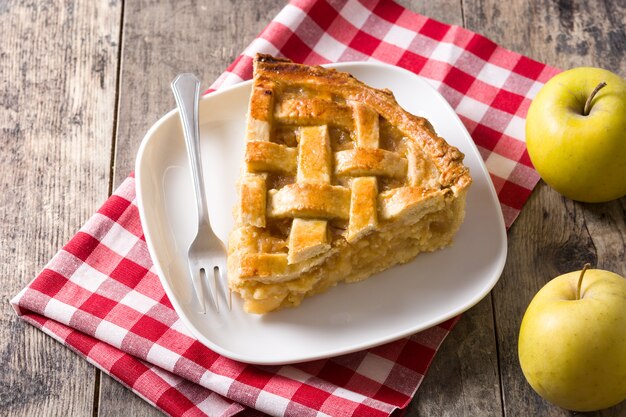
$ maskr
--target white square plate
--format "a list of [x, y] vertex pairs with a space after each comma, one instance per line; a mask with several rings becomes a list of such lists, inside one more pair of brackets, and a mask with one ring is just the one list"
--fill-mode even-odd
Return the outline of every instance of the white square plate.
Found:
[[[261, 316], [244, 313], [239, 298], [234, 297], [233, 311], [200, 313], [188, 273], [186, 254], [196, 229], [196, 209], [183, 136], [177, 111], [172, 111], [159, 120], [147, 133], [140, 147], [136, 163], [136, 180], [138, 205], [148, 247], [161, 282], [176, 311], [194, 336], [211, 349], [229, 358], [254, 364], [281, 364], [318, 359], [360, 350], [404, 337], [442, 322], [466, 310], [480, 301], [495, 285], [503, 269], [506, 257], [506, 234], [501, 209], [488, 173], [477, 149], [462, 123], [447, 102], [426, 82], [411, 72], [386, 64], [357, 62], [328, 65], [348, 72], [372, 86], [392, 90], [401, 106], [410, 112], [428, 118], [440, 135], [463, 152], [474, 181], [468, 194], [466, 218], [451, 247], [434, 253], [422, 254], [408, 264], [395, 267], [359, 283], [339, 285], [325, 293], [304, 300], [301, 306]], [[218, 236], [225, 241], [233, 224], [232, 208], [236, 200], [236, 184], [243, 156], [245, 120], [251, 83], [247, 82], [204, 96], [201, 100], [199, 109], [202, 153], [212, 224]]]

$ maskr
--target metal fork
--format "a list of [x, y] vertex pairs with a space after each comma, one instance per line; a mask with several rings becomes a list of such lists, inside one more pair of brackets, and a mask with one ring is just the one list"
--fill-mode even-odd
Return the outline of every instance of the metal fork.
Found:
[[200, 148], [198, 109], [198, 103], [200, 95], [200, 82], [194, 74], [184, 73], [179, 75], [172, 81], [171, 85], [180, 114], [194, 186], [194, 190], [197, 204], [198, 222], [198, 231], [188, 250], [188, 261], [193, 286], [201, 307], [201, 313], [206, 314], [206, 299], [202, 282], [202, 276], [206, 277], [207, 286], [217, 312], [219, 312], [219, 298], [218, 293], [221, 289], [227, 301], [228, 309], [232, 309], [232, 297], [230, 290], [226, 297], [227, 278], [226, 261], [226, 249], [222, 241], [215, 235], [210, 224], [209, 215], [203, 176]]

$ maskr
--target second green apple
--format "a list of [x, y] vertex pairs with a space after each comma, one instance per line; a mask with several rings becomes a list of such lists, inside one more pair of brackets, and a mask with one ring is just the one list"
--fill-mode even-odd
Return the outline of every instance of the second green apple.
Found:
[[547, 400], [566, 409], [578, 411], [593, 411], [610, 407], [626, 399], [626, 279], [609, 271], [594, 269], [574, 272], [562, 275], [548, 282], [533, 298], [524, 315], [519, 333], [518, 348], [520, 365], [527, 380], [534, 390]]

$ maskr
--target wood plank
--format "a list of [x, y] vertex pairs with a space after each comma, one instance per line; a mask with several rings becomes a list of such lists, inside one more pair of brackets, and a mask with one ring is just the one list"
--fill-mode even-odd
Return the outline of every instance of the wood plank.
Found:
[[[124, 14], [123, 51], [118, 122], [116, 139], [114, 184], [118, 186], [133, 169], [136, 153], [144, 134], [157, 119], [176, 106], [170, 88], [170, 81], [180, 72], [195, 72], [203, 82], [203, 88], [207, 88], [245, 48], [278, 12], [284, 5], [283, 0], [249, 0], [234, 2], [226, 0], [198, 2], [192, 0], [155, 2], [133, 0], [125, 3]], [[140, 417], [162, 415], [159, 411], [149, 405], [107, 375], [103, 375], [100, 383], [99, 416], [135, 416]]]
[[410, 10], [441, 22], [452, 25], [463, 26], [463, 12], [460, 0], [440, 0], [435, 2], [427, 0], [397, 0], [396, 2], [401, 5]]
[[[207, 26], [205, 22], [217, 20], [204, 16], [190, 27], [202, 28], [199, 32], [207, 34], [201, 39], [184, 31], [175, 35], [163, 32], [164, 16], [170, 16], [172, 12], [166, 5], [151, 9], [138, 2], [136, 14], [128, 5], [125, 15], [124, 50], [121, 91], [126, 94], [131, 86], [143, 94], [142, 102], [138, 103], [131, 97], [121, 96], [115, 180], [118, 184], [131, 169], [141, 133], [131, 137], [133, 132], [143, 132], [162, 114], [174, 106], [169, 89], [169, 82], [177, 72], [192, 68], [205, 80], [210, 80], [216, 77], [280, 9], [281, 2], [254, 2], [236, 11], [226, 2], [217, 2], [214, 10], [215, 16], [222, 16], [220, 23]], [[487, 300], [464, 317], [438, 357], [420, 390], [420, 396], [413, 404], [410, 415], [427, 410], [431, 414], [450, 409], [453, 414], [469, 403], [475, 405], [466, 409], [468, 414], [484, 405], [490, 412], [484, 415], [494, 415], [500, 412], [500, 402], [495, 353], [491, 300]], [[141, 413], [151, 414], [132, 395], [105, 375], [102, 379], [100, 415], [117, 415], [114, 410], [120, 410], [119, 405], [130, 403], [134, 414]], [[450, 0], [436, 5], [427, 1], [404, 1], [400, 3], [411, 9], [452, 24], [463, 24], [459, 2]], [[183, 53], [175, 48], [182, 42], [191, 45], [207, 44], [207, 53], [218, 58], [216, 64]], [[159, 58], [164, 52], [181, 54], [175, 58], [181, 64], [179, 69], [159, 67]], [[131, 40], [152, 38], [154, 27], [162, 29], [157, 41], [142, 45], [130, 44]], [[238, 27], [245, 27], [250, 29], [244, 38], [236, 38], [233, 31]], [[199, 14], [197, 10], [190, 10], [187, 18], [192, 19]], [[450, 372], [464, 377], [448, 379]], [[202, 54], [206, 51], [198, 46], [193, 48]], [[142, 119], [143, 114], [151, 115], [151, 120]], [[141, 54], [137, 53], [137, 46], [141, 46]], [[221, 45], [230, 45], [226, 51]], [[441, 394], [455, 392], [454, 396]], [[260, 9], [264, 11], [262, 16], [258, 15]], [[122, 409], [128, 412], [128, 405]], [[130, 111], [138, 107], [142, 110]]]
[[492, 300], [489, 296], [463, 315], [461, 319], [447, 338], [435, 358], [423, 382], [407, 411], [406, 416], [448, 416], [452, 417], [473, 416], [502, 416], [502, 410], [497, 359], [497, 352], [494, 333]]
[[[435, 358], [415, 398], [407, 410], [406, 416], [500, 416], [502, 412], [496, 344], [494, 335], [493, 310], [491, 297], [486, 297], [481, 303], [464, 314], [460, 321], [445, 341]], [[461, 2], [450, 0], [441, 2], [407, 0], [398, 2], [409, 9], [445, 23], [463, 26], [463, 17]]]
[[3, 260], [0, 266], [3, 283], [1, 288], [0, 325], [0, 415], [7, 416], [87, 416], [92, 414], [95, 368], [60, 344], [17, 318], [8, 301], [36, 275], [52, 256], [76, 231], [107, 196], [113, 126], [113, 109], [115, 104], [120, 4], [114, 1], [87, 2], [46, 0], [37, 2], [3, 1], [0, 7], [0, 71], [2, 77], [0, 92], [0, 128], [2, 132], [0, 147], [0, 206], [4, 209], [0, 224], [0, 253]]
[[179, 72], [194, 72], [203, 82], [203, 88], [207, 88], [245, 48], [278, 12], [285, 4], [280, 0], [267, 0], [259, 1], [249, 0], [234, 2], [223, 0], [206, 3], [189, 0], [181, 1], [172, 0], [159, 2], [134, 0], [126, 2], [125, 10], [122, 65], [114, 183], [119, 184], [134, 168], [134, 162], [138, 147], [145, 133], [161, 116], [176, 106], [170, 88], [170, 82]]
[[[626, 236], [624, 221], [625, 199], [608, 203], [592, 205], [573, 202], [562, 197], [541, 182], [509, 234], [509, 255], [503, 276], [493, 292], [496, 319], [503, 399], [507, 416], [568, 416], [573, 414], [549, 404], [534, 393], [522, 376], [517, 356], [517, 337], [522, 316], [533, 295], [550, 279], [562, 273], [579, 269], [586, 260], [598, 266], [624, 275], [624, 243]], [[546, 0], [504, 3], [493, 0], [464, 0], [467, 27], [486, 35], [502, 45], [561, 68], [567, 68], [584, 65], [604, 67], [622, 74], [626, 73], [626, 5], [622, 2], [554, 2]], [[626, 414], [626, 404], [621, 404], [607, 411], [585, 414], [591, 416], [616, 416]]]

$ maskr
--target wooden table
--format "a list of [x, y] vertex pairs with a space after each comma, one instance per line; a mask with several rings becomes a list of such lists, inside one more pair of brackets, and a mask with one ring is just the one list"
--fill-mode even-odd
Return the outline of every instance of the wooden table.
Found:
[[[155, 416], [161, 413], [46, 335], [17, 319], [7, 301], [26, 285], [132, 170], [137, 148], [146, 130], [163, 114], [175, 106], [168, 83], [180, 71], [194, 71], [209, 85], [283, 7], [283, 0], [208, 1], [172, 0], [31, 1], [0, 0], [0, 126], [2, 130], [0, 175], [2, 280], [2, 309], [0, 333], [0, 416]], [[534, 293], [553, 276], [580, 268], [585, 261], [625, 276], [626, 198], [605, 204], [584, 204], [568, 201], [541, 182], [509, 233], [509, 254], [504, 273], [492, 293], [464, 316], [443, 346], [407, 414], [411, 416], [565, 416], [571, 414], [547, 403], [532, 392], [521, 374], [517, 358], [517, 334], [523, 312]], [[409, 8], [445, 22], [477, 31], [506, 47], [561, 68], [595, 64], [626, 76], [626, 5], [625, 1], [473, 0], [408, 0], [400, 2]], [[626, 415], [625, 404], [592, 415], [613, 416]]]

